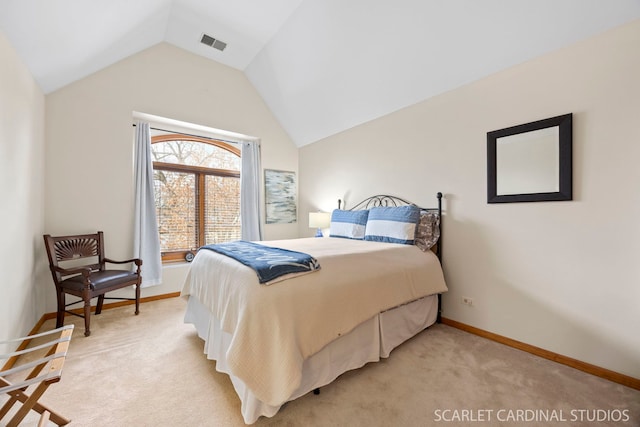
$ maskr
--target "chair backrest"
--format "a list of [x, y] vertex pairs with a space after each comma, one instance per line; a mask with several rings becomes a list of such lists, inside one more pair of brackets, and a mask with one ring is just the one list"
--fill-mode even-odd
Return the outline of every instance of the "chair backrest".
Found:
[[[89, 267], [93, 271], [104, 270], [105, 263], [103, 235], [102, 230], [94, 234], [59, 236], [44, 235], [45, 247], [46, 247], [50, 268], [56, 284], [62, 279], [61, 274], [55, 268], [61, 266], [60, 263], [72, 262], [74, 267]], [[78, 261], [87, 258], [93, 258], [91, 264], [84, 264]]]

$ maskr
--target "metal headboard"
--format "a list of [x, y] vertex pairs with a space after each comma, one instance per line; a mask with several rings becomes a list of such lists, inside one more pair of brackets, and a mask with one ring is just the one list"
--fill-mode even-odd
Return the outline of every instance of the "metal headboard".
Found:
[[[395, 196], [389, 195], [374, 195], [360, 202], [348, 210], [359, 210], [368, 209], [374, 207], [386, 207], [391, 206], [395, 207], [398, 206], [407, 205], [418, 206], [413, 203], [401, 198]], [[341, 200], [338, 200], [338, 206], [340, 209]]]
[[[436, 252], [438, 258], [442, 263], [442, 200], [443, 194], [438, 191], [437, 196], [437, 208], [429, 208], [421, 207], [400, 197], [389, 195], [376, 195], [366, 198], [349, 209], [350, 210], [363, 210], [375, 207], [391, 207], [409, 205], [416, 206], [422, 210], [425, 211], [437, 212], [440, 220], [440, 236], [437, 243]], [[342, 200], [338, 199], [338, 209], [340, 209], [342, 204]]]

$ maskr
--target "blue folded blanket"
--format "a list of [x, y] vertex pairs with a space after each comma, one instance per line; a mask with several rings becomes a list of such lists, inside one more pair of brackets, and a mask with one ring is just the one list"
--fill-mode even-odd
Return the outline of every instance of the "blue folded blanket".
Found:
[[282, 276], [294, 273], [303, 273], [312, 272], [320, 269], [320, 265], [316, 259], [305, 253], [267, 246], [247, 241], [236, 241], [223, 243], [207, 245], [200, 248], [211, 250], [230, 257], [255, 270], [261, 284], [267, 284]]

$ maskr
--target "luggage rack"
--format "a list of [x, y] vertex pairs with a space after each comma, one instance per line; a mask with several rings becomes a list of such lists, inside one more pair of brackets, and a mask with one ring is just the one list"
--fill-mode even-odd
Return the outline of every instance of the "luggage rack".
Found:
[[[0, 344], [22, 343], [19, 348], [26, 345], [33, 339], [50, 336], [47, 342], [6, 354], [0, 354], [0, 360], [8, 359], [0, 370], [0, 398], [10, 396], [0, 410], [0, 425], [4, 425], [2, 420], [10, 414], [12, 407], [18, 402], [22, 403], [7, 422], [6, 427], [18, 426], [32, 409], [41, 415], [37, 426], [46, 426], [50, 421], [59, 426], [70, 424], [70, 420], [57, 413], [38, 401], [50, 385], [60, 381], [63, 367], [74, 326], [70, 324], [53, 330], [7, 341], [1, 341]], [[41, 353], [47, 351], [44, 356], [17, 366], [15, 364], [19, 357], [38, 351]], [[31, 394], [26, 394], [30, 386], [34, 386]], [[34, 357], [39, 357], [36, 352]]]

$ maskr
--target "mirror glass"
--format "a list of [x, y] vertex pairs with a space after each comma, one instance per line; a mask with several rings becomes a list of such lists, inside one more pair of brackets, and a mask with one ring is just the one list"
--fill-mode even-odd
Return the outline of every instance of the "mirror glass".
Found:
[[488, 152], [488, 203], [557, 200], [572, 200], [571, 181], [572, 115], [560, 116], [487, 133]]
[[528, 193], [559, 192], [559, 127], [554, 127], [498, 138], [496, 142], [497, 194], [502, 195]]

